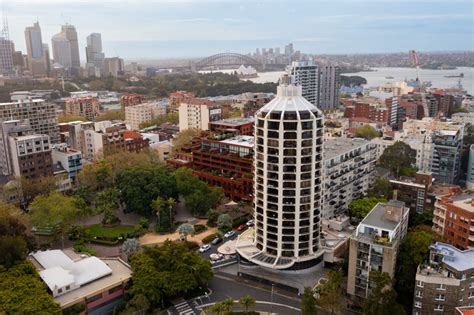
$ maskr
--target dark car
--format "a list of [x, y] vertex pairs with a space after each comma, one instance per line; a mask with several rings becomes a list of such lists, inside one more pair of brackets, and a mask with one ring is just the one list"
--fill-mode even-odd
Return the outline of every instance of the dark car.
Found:
[[223, 241], [222, 238], [218, 237], [217, 237], [212, 241], [212, 245], [216, 245], [222, 242]]

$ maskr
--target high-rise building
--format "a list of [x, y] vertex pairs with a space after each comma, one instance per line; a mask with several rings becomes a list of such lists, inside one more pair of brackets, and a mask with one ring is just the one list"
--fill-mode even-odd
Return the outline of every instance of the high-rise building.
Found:
[[71, 70], [73, 65], [72, 62], [71, 47], [71, 43], [67, 38], [65, 32], [60, 32], [52, 37], [52, 47], [54, 62], [60, 64], [67, 71]]
[[320, 72], [319, 66], [315, 62], [311, 61], [294, 61], [289, 68], [288, 74], [292, 76], [293, 83], [302, 87], [302, 96], [312, 104], [319, 108], [319, 94]]
[[46, 102], [41, 99], [27, 99], [6, 103], [0, 103], [0, 122], [11, 120], [23, 120], [28, 119], [30, 125], [36, 134], [48, 135], [52, 143], [56, 143], [59, 142], [59, 134], [57, 114], [54, 104]]
[[101, 34], [99, 33], [91, 33], [87, 38], [86, 54], [87, 62], [88, 63], [92, 64], [96, 67], [103, 70], [104, 66], [104, 59], [105, 57], [103, 52], [102, 51], [102, 47]]
[[441, 129], [434, 131], [432, 139], [431, 170], [433, 173], [433, 177], [439, 182], [450, 184], [457, 184], [459, 178], [461, 166], [461, 155], [463, 143], [464, 131], [464, 125], [448, 125], [446, 129]]
[[74, 26], [72, 25], [67, 24], [62, 26], [62, 33], [64, 33], [67, 40], [69, 41], [70, 45], [70, 51], [72, 67], [72, 75], [77, 75], [79, 74], [80, 64], [80, 56], [79, 51], [78, 38], [76, 30]]
[[90, 121], [94, 121], [96, 117], [100, 114], [100, 106], [97, 98], [93, 97], [80, 97], [78, 98], [70, 98], [66, 100], [65, 107], [65, 114], [70, 115], [74, 115], [83, 117]]
[[58, 164], [67, 172], [69, 180], [74, 181], [77, 175], [82, 168], [82, 156], [81, 152], [67, 147], [67, 143], [61, 143], [53, 146], [52, 151], [52, 158], [54, 164]]
[[46, 66], [44, 62], [43, 49], [43, 45], [40, 26], [38, 21], [33, 26], [25, 28], [25, 38], [27, 50], [28, 60], [28, 67], [30, 71], [33, 76], [42, 76], [46, 75]]
[[124, 60], [118, 57], [113, 57], [111, 58], [105, 58], [104, 61], [104, 74], [105, 76], [109, 76], [118, 77], [119, 75], [123, 75], [124, 71]]
[[366, 299], [370, 291], [369, 287], [371, 271], [380, 271], [388, 273], [392, 279], [395, 273], [397, 256], [401, 242], [406, 235], [408, 226], [409, 208], [407, 208], [403, 202], [396, 200], [390, 200], [387, 204], [378, 203], [360, 223], [355, 232], [350, 239], [349, 251], [347, 293], [356, 299]]
[[469, 314], [473, 311], [464, 313], [460, 312], [456, 312], [456, 309], [472, 306], [474, 297], [474, 284], [473, 280], [474, 270], [474, 249], [462, 250], [451, 245], [438, 242], [430, 246], [430, 253], [429, 260], [418, 267], [415, 280], [413, 309], [412, 314], [417, 315], [448, 314]]
[[181, 103], [179, 109], [179, 123], [180, 131], [188, 129], [209, 130], [209, 122], [216, 121], [222, 119], [222, 106], [212, 101], [205, 99], [198, 99], [194, 98], [192, 99], [188, 99]]
[[263, 267], [282, 270], [297, 270], [311, 267], [321, 262], [323, 252], [320, 246], [322, 191], [323, 116], [320, 110], [302, 97], [301, 87], [290, 84], [289, 76], [284, 76], [277, 90], [277, 96], [256, 113], [254, 170], [255, 190], [254, 202], [255, 206], [255, 230], [247, 232], [248, 238], [239, 238], [236, 248], [242, 259]]
[[467, 169], [467, 174], [466, 187], [469, 189], [474, 189], [474, 144], [472, 144], [469, 149], [469, 155]]
[[148, 102], [133, 106], [129, 106], [125, 107], [125, 120], [126, 122], [132, 130], [137, 130], [140, 128], [140, 124], [151, 121], [153, 119], [161, 115], [166, 115], [166, 106], [157, 102]]
[[340, 77], [340, 70], [338, 66], [330, 65], [326, 65], [324, 66], [320, 66], [319, 96], [319, 108], [322, 110], [330, 110], [337, 109], [339, 106]]
[[14, 47], [14, 43], [6, 37], [0, 36], [0, 73], [7, 75], [12, 73], [14, 68], [13, 59]]
[[48, 44], [43, 43], [43, 52], [44, 62], [47, 76], [48, 75], [50, 75], [51, 71], [51, 59], [50, 55], [49, 48]]

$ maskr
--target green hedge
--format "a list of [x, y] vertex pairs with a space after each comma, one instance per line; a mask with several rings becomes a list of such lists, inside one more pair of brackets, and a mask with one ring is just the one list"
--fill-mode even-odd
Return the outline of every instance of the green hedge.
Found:
[[118, 245], [120, 241], [117, 239], [112, 241], [112, 240], [95, 239], [91, 239], [90, 242], [98, 245], [113, 246], [114, 246]]
[[233, 220], [232, 227], [235, 228], [236, 228], [241, 225], [246, 223], [248, 221], [248, 217], [247, 216], [243, 216], [238, 218], [237, 218]]
[[202, 242], [205, 244], [211, 243], [216, 237], [220, 237], [220, 233], [214, 233], [209, 235], [204, 238], [203, 238]]
[[207, 228], [205, 225], [200, 224], [196, 224], [194, 225], [193, 225], [195, 232], [195, 234], [198, 234], [208, 229]]

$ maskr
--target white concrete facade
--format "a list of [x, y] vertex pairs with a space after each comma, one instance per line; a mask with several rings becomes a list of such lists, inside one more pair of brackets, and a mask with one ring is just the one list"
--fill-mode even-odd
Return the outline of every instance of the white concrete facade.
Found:
[[125, 107], [125, 120], [127, 124], [131, 130], [138, 130], [140, 125], [140, 124], [151, 121], [153, 119], [161, 115], [166, 115], [166, 106], [156, 103], [144, 103], [139, 105], [129, 106]]

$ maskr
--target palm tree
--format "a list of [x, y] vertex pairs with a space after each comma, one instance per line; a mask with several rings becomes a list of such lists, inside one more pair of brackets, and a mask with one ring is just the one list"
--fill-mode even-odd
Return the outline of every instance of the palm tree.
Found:
[[234, 305], [234, 300], [232, 298], [228, 298], [221, 302], [223, 306], [223, 308], [224, 314], [228, 314], [232, 309]]
[[168, 207], [169, 213], [170, 222], [172, 225], [173, 221], [173, 217], [172, 213], [174, 205], [176, 204], [176, 200], [174, 198], [170, 197], [165, 202], [166, 206]]
[[256, 299], [249, 295], [247, 295], [240, 298], [239, 302], [245, 310], [246, 315], [247, 314], [249, 309], [255, 307], [256, 303]]
[[225, 311], [223, 302], [218, 302], [220, 303], [215, 303], [215, 304], [211, 306], [209, 310], [213, 313], [217, 313], [215, 314], [219, 315]]
[[162, 209], [166, 206], [166, 201], [161, 197], [157, 197], [156, 199], [152, 201], [152, 207], [155, 211], [158, 218], [157, 222], [158, 226], [162, 227], [161, 226], [161, 221], [162, 217], [161, 213]]

